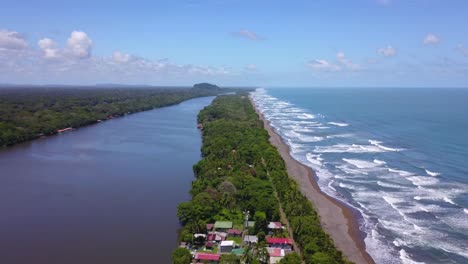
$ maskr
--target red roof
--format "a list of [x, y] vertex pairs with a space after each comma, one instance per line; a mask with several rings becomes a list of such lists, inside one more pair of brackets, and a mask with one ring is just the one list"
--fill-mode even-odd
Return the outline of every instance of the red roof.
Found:
[[229, 229], [227, 233], [230, 234], [242, 234], [242, 231], [238, 229]]
[[220, 254], [201, 253], [197, 253], [195, 259], [198, 260], [210, 260], [219, 261], [220, 257]]
[[282, 253], [280, 248], [271, 248], [273, 249], [269, 249], [269, 256], [272, 257], [280, 257], [282, 256], [281, 252]]
[[271, 238], [267, 238], [267, 243], [270, 244], [287, 244], [291, 245], [292, 243], [292, 239], [286, 238], [273, 238], [269, 237]]

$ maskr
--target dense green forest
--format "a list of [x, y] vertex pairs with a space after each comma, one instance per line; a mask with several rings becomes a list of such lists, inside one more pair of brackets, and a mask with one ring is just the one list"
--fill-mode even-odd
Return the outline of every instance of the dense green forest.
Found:
[[[191, 190], [192, 200], [179, 204], [178, 215], [183, 227], [180, 239], [187, 242], [193, 241], [192, 234], [206, 231], [205, 224], [224, 220], [232, 221], [236, 225], [243, 223], [243, 211], [249, 210], [256, 226], [248, 231], [252, 235], [258, 235], [259, 241], [255, 250], [247, 252], [244, 261], [248, 258], [250, 263], [264, 263], [268, 259], [263, 256], [268, 221], [280, 221], [279, 207], [283, 209], [289, 222], [295, 240], [301, 249], [302, 258], [305, 263], [348, 263], [340, 251], [336, 249], [331, 239], [321, 228], [319, 218], [312, 205], [300, 191], [295, 181], [287, 175], [284, 162], [276, 149], [268, 142], [269, 136], [248, 98], [247, 92], [239, 94], [219, 96], [207, 107], [200, 112], [198, 118], [203, 127], [202, 160], [193, 167], [196, 181], [193, 181]], [[283, 259], [281, 263], [299, 263], [297, 253], [293, 254], [287, 258]]]
[[216, 95], [234, 90], [232, 89], [222, 89], [214, 85], [203, 83], [190, 88], [139, 88], [135, 87], [129, 88], [101, 88], [79, 87], [56, 87], [46, 88], [36, 87], [32, 88], [20, 87], [4, 88], [0, 89], [0, 147], [12, 145], [21, 142], [37, 138], [41, 136], [55, 134], [57, 130], [69, 127], [75, 128], [95, 123], [99, 120], [103, 120], [132, 113], [179, 103], [185, 100], [197, 97]]

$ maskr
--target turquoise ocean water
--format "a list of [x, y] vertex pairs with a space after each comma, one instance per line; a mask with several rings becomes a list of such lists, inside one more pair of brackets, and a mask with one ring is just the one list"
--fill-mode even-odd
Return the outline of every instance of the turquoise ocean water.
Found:
[[316, 171], [323, 191], [356, 209], [362, 216], [359, 227], [365, 234], [366, 249], [378, 263], [468, 263], [468, 89], [432, 89], [400, 88], [396, 89], [346, 88], [260, 88], [251, 94], [257, 106], [291, 148], [293, 157]]

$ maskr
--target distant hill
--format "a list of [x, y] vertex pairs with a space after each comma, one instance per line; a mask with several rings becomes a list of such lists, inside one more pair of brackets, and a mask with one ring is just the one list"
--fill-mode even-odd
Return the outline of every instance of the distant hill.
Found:
[[193, 89], [202, 90], [217, 91], [222, 90], [221, 88], [216, 85], [215, 85], [208, 83], [198, 83], [200, 84], [195, 84], [193, 87]]

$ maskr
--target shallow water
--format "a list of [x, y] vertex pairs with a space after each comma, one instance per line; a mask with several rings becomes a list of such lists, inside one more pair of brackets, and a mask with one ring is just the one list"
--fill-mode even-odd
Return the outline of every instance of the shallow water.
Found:
[[290, 146], [293, 157], [317, 171], [320, 187], [328, 194], [341, 200], [360, 211], [363, 216], [360, 229], [367, 234], [365, 241], [367, 250], [378, 263], [468, 263], [468, 252], [466, 248], [468, 237], [468, 166], [466, 162], [468, 151], [468, 89], [309, 89], [280, 88], [276, 89], [258, 89], [253, 94], [254, 101], [266, 118]]
[[175, 210], [179, 202], [190, 199], [188, 192], [193, 178], [192, 165], [200, 159], [201, 136], [196, 127], [196, 117], [199, 111], [213, 100], [212, 96], [190, 100], [177, 105], [134, 114], [76, 130], [71, 132], [34, 141], [0, 151], [0, 263], [31, 264], [78, 263], [169, 263], [171, 251], [176, 247], [178, 223]]

